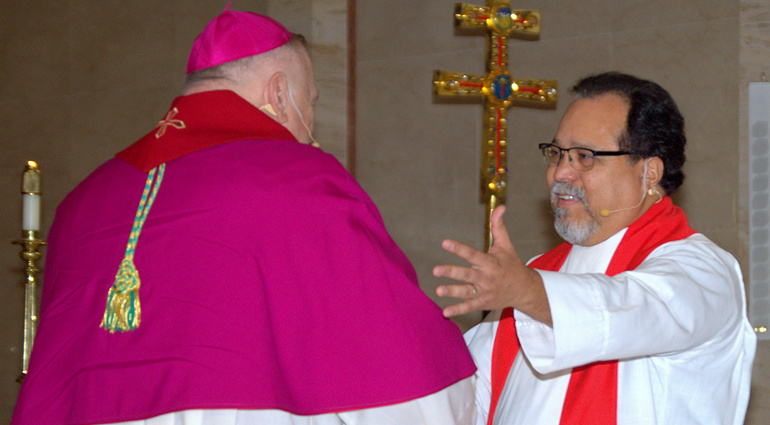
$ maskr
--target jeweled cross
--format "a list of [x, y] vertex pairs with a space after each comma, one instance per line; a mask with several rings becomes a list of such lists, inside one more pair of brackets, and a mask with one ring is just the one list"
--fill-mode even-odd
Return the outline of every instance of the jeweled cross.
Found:
[[454, 17], [455, 27], [473, 29], [486, 28], [489, 35], [487, 45], [487, 76], [479, 76], [456, 72], [434, 71], [433, 89], [436, 95], [447, 96], [465, 96], [482, 97], [484, 105], [484, 122], [482, 138], [481, 169], [481, 201], [487, 205], [485, 244], [487, 251], [491, 245], [490, 220], [491, 211], [498, 205], [505, 203], [506, 191], [506, 178], [507, 112], [510, 107], [519, 104], [531, 106], [555, 106], [557, 95], [557, 80], [523, 79], [514, 79], [508, 70], [508, 37], [515, 35], [531, 38], [540, 34], [540, 12], [533, 10], [511, 10], [509, 0], [488, 0], [488, 6], [478, 6], [462, 3], [456, 4]]

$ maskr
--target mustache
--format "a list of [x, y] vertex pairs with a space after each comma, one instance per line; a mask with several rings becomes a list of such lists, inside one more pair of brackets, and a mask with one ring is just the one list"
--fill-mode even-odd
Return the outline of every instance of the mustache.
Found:
[[572, 196], [581, 201], [585, 205], [587, 206], [585, 194], [580, 188], [576, 187], [564, 182], [554, 182], [551, 188], [550, 194], [552, 203], [556, 203], [555, 202], [559, 195], [567, 195]]

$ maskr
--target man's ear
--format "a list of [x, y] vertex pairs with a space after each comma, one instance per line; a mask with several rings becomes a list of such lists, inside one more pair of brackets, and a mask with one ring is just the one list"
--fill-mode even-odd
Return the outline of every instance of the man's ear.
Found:
[[646, 175], [643, 177], [646, 179], [647, 187], [649, 188], [653, 188], [657, 186], [663, 177], [665, 170], [663, 161], [658, 157], [647, 158], [648, 163]]
[[286, 75], [282, 72], [275, 72], [268, 80], [265, 92], [265, 98], [266, 104], [259, 108], [265, 112], [272, 116], [278, 123], [285, 124], [288, 120], [288, 113], [287, 113], [289, 98], [288, 87]]

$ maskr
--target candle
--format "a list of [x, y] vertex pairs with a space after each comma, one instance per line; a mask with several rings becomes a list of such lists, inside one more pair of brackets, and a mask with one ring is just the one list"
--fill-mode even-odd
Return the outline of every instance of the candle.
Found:
[[40, 171], [37, 167], [37, 164], [33, 161], [28, 161], [27, 165], [22, 175], [22, 180], [21, 191], [23, 199], [22, 218], [22, 230], [36, 231], [40, 231], [40, 213], [41, 175]]

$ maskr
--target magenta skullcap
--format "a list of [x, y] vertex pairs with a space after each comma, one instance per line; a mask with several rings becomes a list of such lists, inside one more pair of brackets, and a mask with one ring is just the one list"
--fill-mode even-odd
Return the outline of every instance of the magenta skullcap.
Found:
[[207, 25], [199, 36], [195, 39], [187, 64], [187, 74], [203, 69], [220, 65], [228, 62], [263, 53], [281, 46], [288, 42], [293, 36], [284, 26], [274, 19], [267, 16], [249, 12], [229, 11], [229, 3], [225, 10], [211, 21]]

